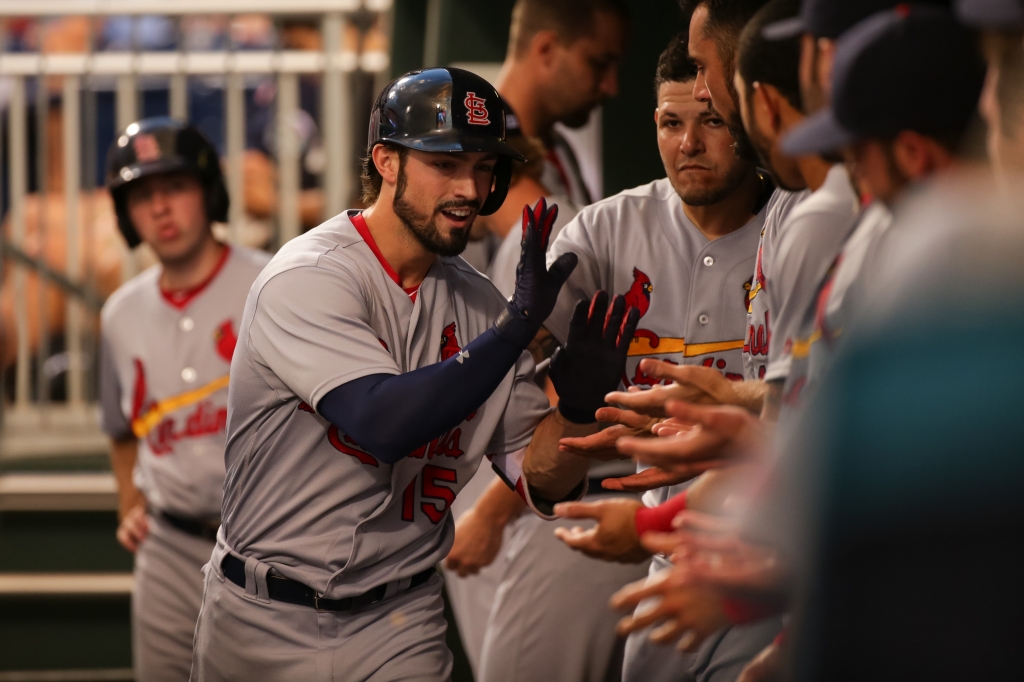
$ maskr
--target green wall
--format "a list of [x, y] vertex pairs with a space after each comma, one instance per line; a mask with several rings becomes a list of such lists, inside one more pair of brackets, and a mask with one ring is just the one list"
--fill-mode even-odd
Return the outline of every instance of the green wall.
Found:
[[[674, 33], [683, 28], [676, 0], [627, 0], [632, 15], [630, 43], [620, 70], [620, 94], [604, 106], [603, 145], [605, 194], [609, 195], [665, 176], [656, 148], [653, 115], [655, 100], [652, 83], [658, 56]], [[496, 62], [503, 61], [513, 0], [396, 0], [392, 64], [395, 75], [423, 66], [427, 28], [437, 21], [437, 39], [430, 48], [438, 53], [436, 64], [447, 64], [458, 61]]]

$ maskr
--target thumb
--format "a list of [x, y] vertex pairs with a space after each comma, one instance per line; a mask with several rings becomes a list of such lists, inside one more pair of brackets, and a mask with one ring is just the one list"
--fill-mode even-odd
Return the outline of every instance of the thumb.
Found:
[[599, 519], [601, 516], [599, 503], [570, 502], [555, 504], [554, 511], [556, 516], [563, 518], [588, 518]]
[[576, 267], [578, 262], [578, 258], [576, 254], [572, 252], [567, 252], [557, 258], [548, 270], [548, 274], [552, 283], [559, 289], [560, 289]]

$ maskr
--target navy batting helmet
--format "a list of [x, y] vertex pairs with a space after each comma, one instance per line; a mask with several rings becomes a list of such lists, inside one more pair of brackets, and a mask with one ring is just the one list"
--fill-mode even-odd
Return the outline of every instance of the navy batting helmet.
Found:
[[215, 148], [198, 130], [172, 118], [156, 117], [132, 123], [118, 137], [108, 152], [106, 183], [114, 201], [119, 229], [130, 247], [135, 248], [141, 240], [128, 215], [126, 200], [127, 187], [134, 181], [144, 177], [161, 173], [185, 171], [194, 174], [200, 181], [204, 190], [207, 214], [210, 221], [227, 222], [229, 199]]
[[511, 160], [525, 161], [524, 156], [505, 143], [506, 127], [503, 102], [494, 88], [484, 79], [470, 72], [455, 68], [434, 68], [408, 73], [389, 84], [379, 95], [371, 112], [367, 149], [368, 157], [377, 143], [389, 143], [424, 152], [493, 152], [500, 156], [495, 166], [492, 190], [479, 210], [480, 215], [491, 215], [500, 207], [507, 195], [512, 175]]

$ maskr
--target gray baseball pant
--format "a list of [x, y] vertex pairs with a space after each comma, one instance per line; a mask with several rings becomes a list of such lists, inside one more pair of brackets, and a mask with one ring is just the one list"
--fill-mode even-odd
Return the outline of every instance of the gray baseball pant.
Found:
[[134, 676], [137, 682], [184, 682], [188, 680], [191, 665], [193, 637], [203, 595], [202, 567], [207, 563], [214, 548], [213, 542], [183, 532], [171, 526], [159, 516], [152, 516], [148, 518], [149, 534], [139, 547], [135, 556], [134, 575], [135, 584], [131, 603]]
[[254, 572], [247, 571], [247, 586], [243, 589], [225, 578], [219, 565], [227, 549], [219, 546], [204, 571], [206, 575], [202, 609], [196, 626], [192, 673], [192, 682], [218, 682], [260, 680], [264, 682], [443, 682], [451, 677], [453, 658], [444, 640], [447, 627], [443, 614], [442, 577], [436, 574], [424, 585], [400, 593], [380, 603], [353, 611], [331, 612], [267, 599], [267, 564], [258, 561]]
[[[624, 641], [616, 635], [615, 626], [621, 615], [610, 609], [609, 600], [616, 591], [647, 574], [647, 564], [618, 564], [595, 560], [569, 548], [554, 536], [555, 527], [592, 526], [592, 521], [573, 519], [545, 520], [528, 513], [515, 521], [512, 536], [507, 546], [505, 571], [495, 599], [485, 639], [478, 682], [532, 682], [536, 680], [558, 680], [562, 682], [616, 682], [621, 678]], [[605, 496], [599, 494], [586, 497], [589, 502]]]

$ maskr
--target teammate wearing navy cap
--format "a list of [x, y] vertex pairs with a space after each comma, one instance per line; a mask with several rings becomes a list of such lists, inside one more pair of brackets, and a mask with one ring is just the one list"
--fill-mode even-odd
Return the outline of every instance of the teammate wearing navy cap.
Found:
[[453, 543], [450, 504], [487, 455], [503, 477], [538, 513], [550, 515], [552, 503], [585, 494], [587, 460], [558, 454], [559, 437], [596, 432], [595, 412], [608, 389], [617, 385], [638, 315], [603, 293], [575, 308], [569, 343], [552, 361], [551, 376], [563, 399], [555, 413], [533, 380], [533, 360], [525, 350], [553, 306], [577, 258], [567, 253], [546, 269], [544, 254], [555, 212], [543, 204], [524, 212], [522, 253], [514, 296], [507, 302], [486, 279], [459, 258], [476, 214], [492, 212], [504, 201], [516, 152], [506, 145], [502, 101], [487, 81], [459, 69], [432, 69], [409, 73], [382, 90], [371, 113], [363, 185], [370, 209], [343, 213], [283, 246], [252, 287], [242, 319], [232, 370], [222, 525], [206, 574], [203, 606], [195, 632], [194, 680], [441, 680], [450, 677], [453, 659], [446, 645], [440, 578], [433, 569]]

